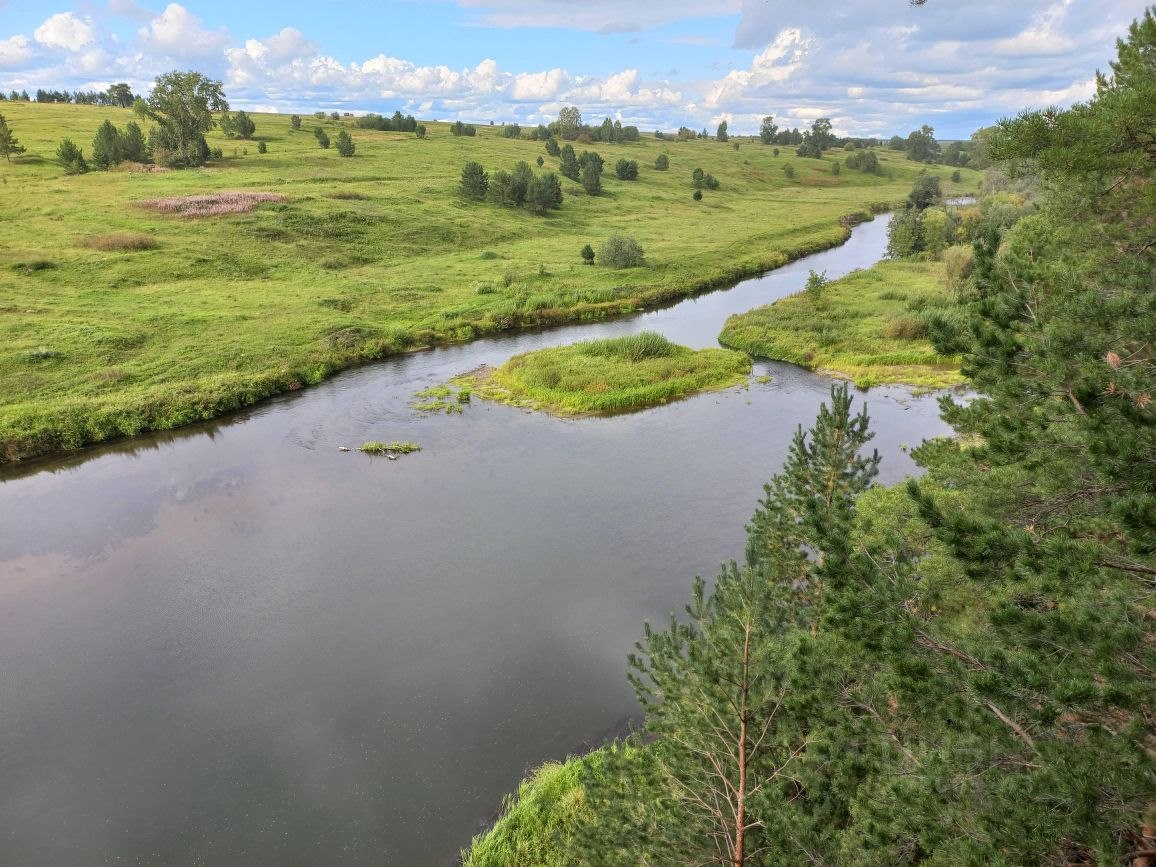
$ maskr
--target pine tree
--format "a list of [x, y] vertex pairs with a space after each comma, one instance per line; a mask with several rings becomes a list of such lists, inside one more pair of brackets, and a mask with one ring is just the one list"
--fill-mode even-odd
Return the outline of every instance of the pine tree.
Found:
[[123, 160], [121, 135], [115, 126], [108, 120], [104, 120], [98, 129], [92, 144], [92, 162], [97, 168], [106, 170], [119, 163]]
[[141, 128], [137, 123], [130, 121], [126, 125], [120, 139], [120, 150], [124, 160], [135, 162], [143, 162], [146, 158], [146, 144]]
[[0, 115], [0, 155], [10, 162], [13, 155], [19, 155], [25, 152], [26, 149], [20, 145], [18, 140], [12, 132], [3, 115]]
[[343, 129], [339, 131], [335, 141], [335, 147], [339, 155], [343, 157], [353, 157], [356, 147], [354, 142], [347, 130]]
[[460, 185], [461, 193], [465, 198], [478, 201], [485, 200], [489, 186], [489, 178], [481, 164], [472, 160], [463, 167]]
[[65, 169], [65, 173], [70, 175], [87, 173], [88, 166], [81, 149], [79, 149], [71, 139], [65, 138], [60, 141], [56, 154], [58, 163]]

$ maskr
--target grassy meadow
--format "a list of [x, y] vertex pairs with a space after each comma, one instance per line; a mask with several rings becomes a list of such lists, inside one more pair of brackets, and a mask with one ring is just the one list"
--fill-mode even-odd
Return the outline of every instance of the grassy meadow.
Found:
[[692, 350], [651, 331], [623, 337], [585, 341], [570, 345], [542, 349], [514, 356], [497, 369], [487, 370], [463, 377], [480, 397], [566, 416], [619, 413], [644, 408], [683, 398], [702, 391], [725, 389], [745, 382], [752, 366], [748, 355], [723, 349]]
[[774, 303], [728, 319], [719, 338], [724, 345], [762, 357], [785, 361], [810, 369], [852, 380], [859, 388], [888, 383], [904, 383], [933, 389], [962, 383], [958, 358], [939, 356], [927, 339], [925, 313], [950, 301], [941, 283], [942, 263], [906, 260], [880, 263], [869, 269], [857, 271], [817, 289], [799, 292]]
[[[847, 230], [839, 218], [903, 199], [922, 166], [882, 152], [885, 177], [831, 169], [836, 154], [817, 162], [755, 143], [678, 142], [646, 136], [638, 144], [580, 144], [604, 155], [603, 195], [587, 197], [579, 185], [563, 179], [564, 205], [548, 217], [461, 200], [458, 184], [463, 163], [475, 159], [491, 171], [545, 156], [545, 170], [558, 169], [541, 142], [500, 138], [497, 127], [479, 127], [477, 137], [452, 137], [447, 124], [426, 122], [429, 137], [352, 129], [358, 152], [349, 160], [318, 146], [311, 130], [320, 123], [333, 139], [342, 122], [303, 117], [302, 130], [292, 131], [288, 115], [252, 115], [269, 152], [259, 155], [256, 142], [207, 137], [225, 156], [202, 169], [146, 172], [130, 166], [67, 177], [53, 159], [58, 140], [69, 136], [90, 155], [95, 128], [107, 117], [120, 127], [134, 116], [118, 108], [4, 102], [0, 109], [27, 153], [0, 168], [0, 463], [203, 419], [315, 382], [358, 361], [500, 330], [616, 315], [771, 268], [844, 239]], [[224, 192], [273, 193], [284, 200], [257, 203], [252, 213], [190, 217], [143, 208], [138, 201]], [[633, 235], [646, 251], [647, 267], [623, 270], [584, 266], [578, 251], [613, 234]], [[693, 202], [690, 174], [698, 166], [719, 178], [722, 187]], [[950, 167], [932, 167], [950, 193], [974, 191], [980, 175], [964, 170], [959, 185], [949, 182]], [[622, 156], [639, 162], [638, 181], [618, 181], [610, 169]], [[660, 152], [669, 155], [669, 171], [652, 168]]]

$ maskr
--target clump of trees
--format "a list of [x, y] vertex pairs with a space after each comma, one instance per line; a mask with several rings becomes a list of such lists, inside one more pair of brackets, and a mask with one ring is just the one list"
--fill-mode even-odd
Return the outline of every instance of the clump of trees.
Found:
[[110, 121], [106, 119], [98, 129], [92, 143], [92, 162], [97, 168], [106, 170], [125, 161], [136, 162], [144, 162], [147, 158], [147, 148], [145, 139], [139, 124], [129, 121], [122, 132]]
[[233, 115], [226, 111], [222, 112], [219, 123], [222, 133], [228, 138], [237, 138], [248, 140], [252, 138], [256, 129], [256, 124], [246, 112], [242, 110]]
[[601, 264], [614, 269], [620, 269], [640, 267], [646, 263], [643, 249], [633, 237], [628, 235], [612, 235], [601, 244], [598, 253], [598, 260]]
[[[111, 85], [106, 91], [72, 91], [37, 89], [35, 96], [37, 103], [56, 103], [107, 106], [127, 108], [132, 106], [136, 98], [128, 84], [123, 82]], [[18, 95], [13, 91], [8, 98], [30, 101], [26, 90]], [[0, 93], [0, 100], [5, 97]]]
[[133, 106], [137, 114], [156, 123], [149, 134], [149, 149], [154, 161], [170, 167], [201, 166], [208, 160], [211, 153], [203, 135], [217, 124], [212, 112], [227, 112], [229, 107], [220, 82], [209, 79], [200, 73], [174, 71], [158, 76], [148, 97], [136, 99]]
[[469, 137], [476, 136], [477, 131], [475, 126], [471, 124], [466, 124], [460, 121], [455, 121], [451, 128], [451, 135], [458, 137], [464, 136]]
[[18, 156], [26, 150], [19, 142], [3, 115], [0, 115], [0, 156], [3, 156], [7, 162], [11, 162], [12, 156]]
[[837, 137], [831, 133], [832, 126], [830, 118], [823, 117], [815, 120], [810, 129], [803, 135], [803, 139], [796, 151], [797, 156], [817, 159], [821, 159], [823, 151], [833, 146], [837, 141]]
[[[402, 132], [417, 132], [418, 121], [411, 115], [403, 116], [398, 109], [388, 118], [380, 114], [370, 113], [358, 118], [356, 123], [359, 128], [372, 130]], [[453, 133], [457, 136], [462, 133]]]
[[703, 171], [701, 168], [695, 168], [692, 173], [692, 184], [696, 190], [707, 189], [718, 189], [720, 185], [719, 181], [712, 175]]
[[561, 185], [556, 175], [551, 171], [536, 176], [528, 162], [519, 161], [512, 172], [497, 170], [490, 176], [479, 162], [470, 161], [463, 168], [460, 184], [460, 191], [464, 198], [474, 201], [489, 201], [504, 207], [522, 208], [539, 215], [561, 207], [563, 200]]
[[874, 174], [880, 174], [880, 166], [878, 158], [876, 154], [873, 150], [855, 150], [845, 158], [844, 163], [847, 168], [861, 171], [865, 173]]

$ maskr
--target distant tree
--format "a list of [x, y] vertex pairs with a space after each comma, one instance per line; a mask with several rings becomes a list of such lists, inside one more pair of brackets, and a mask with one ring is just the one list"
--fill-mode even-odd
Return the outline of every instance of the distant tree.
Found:
[[263, 154], [267, 153], [267, 146], [265, 141], [262, 140], [258, 142], [257, 150], [259, 154]]
[[122, 159], [133, 162], [143, 162], [146, 158], [146, 145], [144, 136], [140, 127], [136, 122], [130, 121], [126, 125], [120, 137], [120, 150]]
[[583, 246], [581, 252], [581, 256], [585, 265], [593, 265], [595, 261], [595, 251], [589, 243]]
[[331, 111], [329, 115], [329, 119], [333, 121], [339, 121], [341, 117], [340, 113], [336, 111]]
[[765, 116], [762, 120], [759, 135], [761, 143], [765, 145], [769, 145], [773, 143], [778, 130], [777, 126], [773, 121], [773, 116]]
[[633, 237], [622, 235], [614, 235], [606, 239], [601, 246], [598, 255], [598, 261], [603, 265], [616, 269], [639, 267], [645, 264], [644, 251]]
[[822, 117], [815, 120], [812, 125], [811, 129], [804, 134], [803, 141], [797, 149], [797, 156], [818, 159], [822, 157], [823, 151], [831, 147], [835, 142], [835, 138], [831, 133], [831, 122], [829, 118]]
[[567, 106], [560, 109], [558, 120], [559, 135], [566, 140], [572, 140], [577, 138], [581, 131], [582, 125], [582, 118], [580, 110], [574, 106]]
[[717, 140], [724, 143], [729, 140], [728, 131], [728, 125], [725, 119], [718, 124], [716, 135]]
[[149, 118], [158, 124], [161, 134], [160, 139], [167, 153], [166, 163], [174, 167], [203, 165], [208, 156], [208, 148], [203, 135], [215, 126], [213, 112], [229, 110], [221, 82], [209, 79], [200, 73], [172, 71], [158, 77], [147, 99], [136, 99], [134, 109], [140, 116]]
[[666, 171], [669, 167], [669, 157], [665, 154], [659, 154], [655, 161], [655, 169], [661, 171]]
[[355, 154], [356, 147], [354, 142], [347, 130], [341, 129], [338, 133], [335, 142], [335, 148], [341, 157], [351, 157]]
[[789, 163], [783, 166], [783, 172], [785, 176], [789, 179], [793, 179], [796, 173], [794, 168], [792, 164]]
[[878, 158], [873, 150], [857, 150], [844, 159], [845, 165], [849, 168], [858, 170], [868, 173], [877, 174], [879, 171], [879, 163]]
[[295, 130], [299, 130], [301, 126], [301, 118], [298, 114], [293, 114], [290, 119], [291, 129]]
[[706, 173], [700, 168], [695, 168], [692, 173], [692, 183], [696, 189], [717, 189], [719, 186], [719, 182], [713, 175]]
[[5, 119], [3, 115], [0, 115], [0, 156], [4, 157], [6, 161], [11, 162], [11, 157], [15, 155], [17, 156], [25, 152], [25, 148], [21, 146]]
[[778, 157], [780, 154], [780, 150], [778, 147], [774, 147], [772, 152], [774, 157]]
[[106, 170], [122, 162], [121, 136], [117, 129], [107, 118], [99, 127], [92, 143], [92, 162], [99, 169]]
[[88, 166], [82, 151], [70, 139], [66, 138], [60, 141], [56, 153], [57, 160], [68, 175], [81, 174], [88, 172]]
[[581, 168], [579, 164], [573, 147], [568, 143], [560, 149], [560, 170], [563, 175], [571, 180], [578, 181], [580, 176]]
[[561, 207], [563, 196], [561, 186], [556, 175], [552, 171], [539, 176], [531, 177], [527, 187], [524, 204], [525, 209], [540, 215], [544, 214], [549, 210]]
[[460, 187], [463, 196], [468, 199], [480, 201], [486, 198], [489, 185], [489, 180], [486, 172], [480, 163], [471, 160], [464, 167], [462, 173]]
[[942, 194], [941, 186], [939, 177], [923, 171], [916, 178], [912, 189], [907, 198], [909, 206], [921, 211], [931, 206], [941, 198]]
[[903, 151], [905, 148], [905, 140], [901, 137], [897, 135], [893, 135], [888, 142], [888, 149], [892, 150]]
[[601, 190], [601, 185], [600, 181], [601, 173], [593, 163], [589, 163], [582, 169], [581, 178], [581, 182], [584, 189], [588, 195], [595, 196], [600, 194]]
[[470, 124], [465, 124], [459, 120], [454, 123], [451, 127], [451, 135], [458, 136], [472, 137], [476, 135], [476, 127]]
[[638, 163], [632, 160], [620, 159], [616, 163], [615, 170], [616, 176], [621, 180], [627, 180], [632, 181], [638, 179]]
[[135, 100], [135, 96], [127, 83], [119, 83], [111, 85], [108, 89], [107, 94], [110, 104], [123, 108], [130, 108], [133, 104]]
[[930, 126], [925, 124], [919, 130], [911, 132], [903, 146], [908, 159], [929, 163], [938, 162], [940, 155], [940, 147], [934, 136], [934, 129]]
[[246, 140], [251, 139], [256, 129], [255, 123], [246, 112], [242, 110], [237, 113], [233, 118], [234, 129], [237, 136]]
[[415, 126], [414, 131], [415, 134], [418, 139], [425, 139], [427, 136], [427, 127], [423, 124], [419, 124]]
[[330, 140], [325, 130], [320, 127], [315, 127], [314, 134], [320, 147], [327, 150], [330, 146]]
[[703, 200], [703, 194], [701, 189], [695, 189], [692, 196], [695, 202]]

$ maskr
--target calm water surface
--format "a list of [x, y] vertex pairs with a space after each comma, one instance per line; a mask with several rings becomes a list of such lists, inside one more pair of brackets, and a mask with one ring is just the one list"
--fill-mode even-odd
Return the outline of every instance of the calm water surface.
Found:
[[[82, 458], [9, 470], [0, 487], [0, 864], [127, 864], [446, 865], [529, 767], [579, 748], [637, 712], [625, 675], [625, 658], [646, 619], [660, 620], [684, 603], [693, 577], [742, 552], [743, 526], [799, 423], [810, 423], [830, 382], [785, 364], [755, 364], [774, 381], [615, 418], [567, 421], [476, 402], [459, 417], [416, 417], [406, 404], [414, 392], [467, 369], [537, 347], [652, 328], [695, 348], [713, 345], [725, 317], [800, 289], [810, 267], [834, 276], [877, 261], [885, 243], [885, 219], [858, 228], [847, 245], [737, 286], [631, 319], [478, 342], [373, 364], [222, 422], [86, 453]], [[866, 395], [888, 482], [915, 470], [899, 447], [945, 431], [933, 399], [877, 388]], [[424, 451], [393, 462], [337, 450], [369, 440], [418, 440]]]

